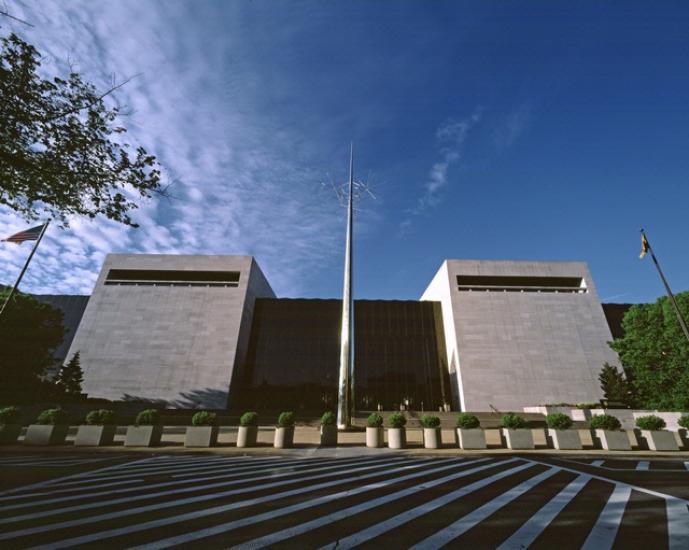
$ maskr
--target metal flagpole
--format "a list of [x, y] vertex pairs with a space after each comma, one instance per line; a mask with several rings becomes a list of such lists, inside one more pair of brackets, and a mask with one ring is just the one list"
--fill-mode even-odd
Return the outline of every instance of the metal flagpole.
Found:
[[341, 343], [337, 421], [338, 429], [348, 429], [351, 425], [351, 418], [353, 394], [354, 369], [353, 352], [353, 311], [352, 288], [352, 235], [353, 213], [353, 142], [350, 148], [350, 170], [347, 218], [347, 227], [344, 274]]
[[662, 281], [675, 312], [679, 323], [686, 338], [689, 342], [689, 330], [676, 301], [675, 297], [672, 292], [668, 283], [662, 271], [658, 261], [650, 244], [643, 229], [641, 229], [642, 240], [644, 248], [649, 251]]
[[0, 317], [1, 317], [9, 303], [16, 291], [32, 259], [37, 248], [41, 241], [50, 222], [49, 219], [44, 225], [42, 230], [31, 251], [26, 261], [24, 266], [19, 275], [13, 287], [5, 300], [1, 309], [0, 310]]

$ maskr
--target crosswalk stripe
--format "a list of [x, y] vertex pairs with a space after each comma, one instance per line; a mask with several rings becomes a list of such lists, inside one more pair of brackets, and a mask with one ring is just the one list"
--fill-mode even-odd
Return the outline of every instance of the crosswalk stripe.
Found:
[[558, 467], [550, 467], [549, 469], [523, 482], [507, 491], [446, 527], [442, 529], [411, 547], [415, 550], [424, 550], [437, 549], [447, 544], [479, 523], [529, 490], [560, 471]]
[[689, 510], [686, 504], [675, 500], [666, 500], [666, 510], [668, 526], [668, 536], [669, 550], [686, 550], [689, 546]]
[[[310, 508], [345, 497], [349, 497], [396, 484], [400, 482], [424, 476], [436, 472], [449, 469], [462, 464], [457, 463], [446, 467], [432, 471], [419, 472], [380, 482], [369, 484], [353, 489], [323, 496], [313, 500], [300, 503], [276, 510], [217, 525], [207, 529], [199, 530], [136, 547], [129, 550], [158, 550], [238, 529], [244, 526], [261, 522], [269, 522], [277, 516], [283, 517], [288, 514]], [[434, 486], [490, 468], [515, 461], [517, 459], [510, 459], [502, 462], [486, 464], [440, 478], [357, 505], [313, 521], [254, 540], [246, 544], [252, 548], [261, 548], [265, 546], [336, 520], [331, 518], [342, 515], [347, 516], [372, 508]], [[482, 462], [478, 460], [473, 462]]]
[[385, 520], [337, 541], [323, 546], [320, 550], [326, 550], [336, 545], [339, 550], [352, 548], [368, 540], [386, 533], [421, 516], [504, 478], [515, 474], [526, 469], [533, 467], [530, 463], [526, 463], [498, 473], [470, 484], [452, 492]]
[[[11, 523], [24, 520], [62, 514], [83, 509], [108, 506], [125, 502], [150, 499], [171, 494], [179, 494], [223, 487], [255, 481], [288, 477], [301, 473], [302, 468], [311, 468], [308, 472], [326, 471], [368, 462], [359, 458], [346, 461], [333, 465], [331, 461], [319, 461], [315, 464], [297, 465], [286, 465], [282, 468], [266, 467], [249, 471], [236, 472], [194, 479], [170, 481], [153, 484], [146, 484], [143, 488], [139, 486], [93, 493], [84, 493], [44, 500], [38, 500], [28, 503], [22, 503], [3, 507], [4, 511], [20, 509], [33, 506], [43, 506], [53, 504], [97, 497], [103, 494], [112, 495], [145, 490], [145, 494], [109, 500], [103, 500], [93, 504], [86, 504], [24, 515], [0, 519], [0, 524]], [[191, 483], [195, 485], [174, 491], [167, 491], [152, 493], [151, 489], [166, 487], [177, 487]], [[239, 476], [243, 479], [219, 482], [203, 485], [196, 485], [200, 481], [235, 478]], [[253, 472], [260, 473], [267, 469], [270, 474], [251, 477], [245, 477]], [[329, 466], [316, 468], [312, 466], [320, 466], [324, 463]], [[276, 469], [289, 471], [276, 473]]]
[[595, 460], [590, 463], [591, 465], [592, 466], [599, 467], [603, 466], [604, 462], [604, 460]]
[[[6, 495], [10, 495], [30, 489], [49, 487], [56, 484], [65, 482], [65, 481], [81, 477], [85, 474], [83, 472], [54, 478], [44, 481], [7, 490], [0, 492], [0, 501], [6, 500]], [[120, 466], [120, 465], [113, 466], [102, 468], [101, 471], [105, 471]], [[150, 459], [148, 457], [140, 460], [134, 461], [135, 462], [142, 462]]]
[[[343, 509], [299, 525], [276, 532], [251, 541], [247, 543], [233, 547], [237, 549], [251, 548], [255, 549], [264, 547], [346, 518], [373, 508], [387, 504], [441, 484], [447, 483], [489, 468], [506, 464], [513, 461], [505, 461], [477, 467], [428, 482], [423, 483], [419, 486], [409, 488], [366, 502]], [[479, 484], [483, 486], [491, 483], [495, 479], [506, 477], [532, 466], [528, 464], [522, 464], [516, 467], [504, 471], [463, 488], [460, 492], [470, 492], [476, 489], [468, 489]], [[342, 547], [339, 543], [338, 549]]]
[[631, 487], [617, 484], [614, 489], [582, 547], [582, 550], [602, 550], [612, 548], [616, 536], [628, 501], [631, 495]]
[[[376, 464], [352, 469], [346, 473], [356, 474], [347, 478], [315, 484], [226, 505], [218, 506], [117, 529], [108, 530], [74, 539], [68, 539], [50, 544], [45, 548], [60, 548], [74, 544], [81, 544], [82, 539], [88, 542], [144, 530], [156, 527], [224, 512], [238, 508], [275, 500], [291, 496], [310, 492], [373, 477], [377, 477], [404, 470], [422, 467], [429, 464], [429, 459], [414, 460], [408, 465], [362, 475], [357, 475], [360, 472], [400, 463], [397, 461], [386, 462], [378, 460]], [[250, 487], [159, 503], [51, 524], [38, 526], [0, 534], [0, 541], [65, 528], [85, 525], [113, 519], [197, 503], [233, 495], [253, 492], [293, 483], [309, 481], [340, 475], [341, 473], [336, 472], [302, 478], [296, 481], [288, 480], [272, 484], [263, 484], [258, 487]], [[447, 462], [454, 459], [448, 459], [439, 462]]]
[[650, 461], [638, 461], [635, 469], [638, 470], [649, 470], [650, 465]]
[[684, 464], [686, 470], [689, 470], [689, 461], [685, 461]]
[[530, 546], [536, 539], [548, 526], [564, 508], [583, 488], [591, 478], [586, 475], [580, 475], [571, 482], [552, 499], [540, 509], [526, 522], [508, 539], [499, 546], [497, 550], [519, 550]]

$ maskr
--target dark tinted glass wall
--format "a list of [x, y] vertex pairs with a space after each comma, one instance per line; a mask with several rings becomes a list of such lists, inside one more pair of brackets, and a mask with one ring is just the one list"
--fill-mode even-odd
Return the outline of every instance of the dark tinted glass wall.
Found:
[[[281, 299], [260, 299], [256, 301], [248, 355], [243, 371], [241, 389], [231, 401], [241, 408], [315, 410], [335, 409], [339, 368], [341, 300]], [[399, 408], [402, 403], [413, 409], [436, 409], [450, 398], [440, 304], [434, 302], [357, 300], [355, 305], [355, 400], [357, 409], [363, 410]]]

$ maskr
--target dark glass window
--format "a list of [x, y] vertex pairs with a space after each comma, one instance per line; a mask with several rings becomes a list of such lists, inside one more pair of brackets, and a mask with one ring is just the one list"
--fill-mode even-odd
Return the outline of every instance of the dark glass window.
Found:
[[[336, 408], [339, 369], [341, 300], [275, 299], [258, 299], [255, 304], [254, 317], [247, 358], [238, 388], [231, 402], [234, 407], [264, 410], [289, 409], [321, 411]], [[436, 410], [445, 402], [449, 402], [449, 388], [440, 304], [435, 302], [358, 300], [355, 304], [355, 403], [358, 410], [375, 410], [378, 405], [389, 410], [406, 403], [412, 409]]]

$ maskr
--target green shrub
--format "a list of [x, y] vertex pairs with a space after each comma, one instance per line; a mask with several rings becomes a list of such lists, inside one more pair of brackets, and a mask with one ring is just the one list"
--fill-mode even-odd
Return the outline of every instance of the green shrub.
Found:
[[106, 409], [99, 409], [97, 410], [93, 410], [88, 413], [85, 418], [85, 423], [88, 425], [110, 425], [114, 424], [115, 415], [114, 411]]
[[520, 429], [526, 427], [526, 422], [522, 417], [515, 413], [507, 413], [501, 417], [501, 422], [503, 427], [509, 429]]
[[367, 426], [374, 428], [379, 428], [383, 426], [384, 419], [379, 413], [373, 413], [368, 416], [367, 421]]
[[325, 426], [334, 426], [336, 423], [336, 417], [334, 413], [330, 411], [327, 411], [322, 415], [321, 420], [321, 424]]
[[389, 426], [393, 428], [402, 428], [406, 425], [407, 419], [403, 414], [399, 413], [394, 413], [389, 416], [388, 421]]
[[579, 409], [589, 409], [600, 408], [600, 405], [601, 406], [599, 402], [595, 403], [579, 403], [575, 406]]
[[200, 411], [195, 413], [192, 417], [191, 421], [193, 426], [212, 426], [216, 425], [217, 416], [216, 413], [208, 411]]
[[612, 431], [621, 429], [621, 424], [619, 420], [615, 417], [607, 414], [601, 415], [594, 415], [591, 420], [590, 423], [591, 428]]
[[419, 420], [424, 428], [438, 428], [440, 425], [440, 419], [436, 416], [429, 415], [425, 415]]
[[553, 413], [546, 416], [546, 421], [547, 425], [550, 429], [559, 430], [567, 430], [571, 428], [573, 423], [570, 417], [563, 413]]
[[147, 409], [140, 412], [137, 416], [135, 422], [135, 426], [142, 426], [157, 425], [161, 423], [161, 417], [159, 412], [155, 409]]
[[0, 425], [8, 424], [12, 424], [16, 423], [19, 415], [19, 411], [15, 406], [11, 406], [0, 409]]
[[655, 431], [663, 430], [666, 426], [666, 422], [661, 418], [657, 416], [653, 415], [648, 415], [636, 418], [636, 426], [642, 430], [646, 430]]
[[37, 419], [37, 424], [48, 425], [55, 425], [62, 424], [66, 422], [67, 414], [63, 409], [59, 408], [49, 409], [42, 411], [39, 415]]
[[678, 421], [678, 425], [683, 428], [688, 429], [689, 429], [689, 414], [683, 414]]
[[294, 413], [290, 411], [286, 411], [279, 414], [277, 421], [277, 426], [282, 428], [293, 427], [295, 423]]
[[460, 413], [457, 417], [456, 424], [457, 428], [464, 429], [475, 429], [480, 427], [480, 422], [478, 418], [474, 415], [469, 413]]
[[249, 412], [245, 412], [240, 418], [240, 425], [245, 427], [254, 426], [258, 426], [259, 417], [257, 413], [251, 411]]

